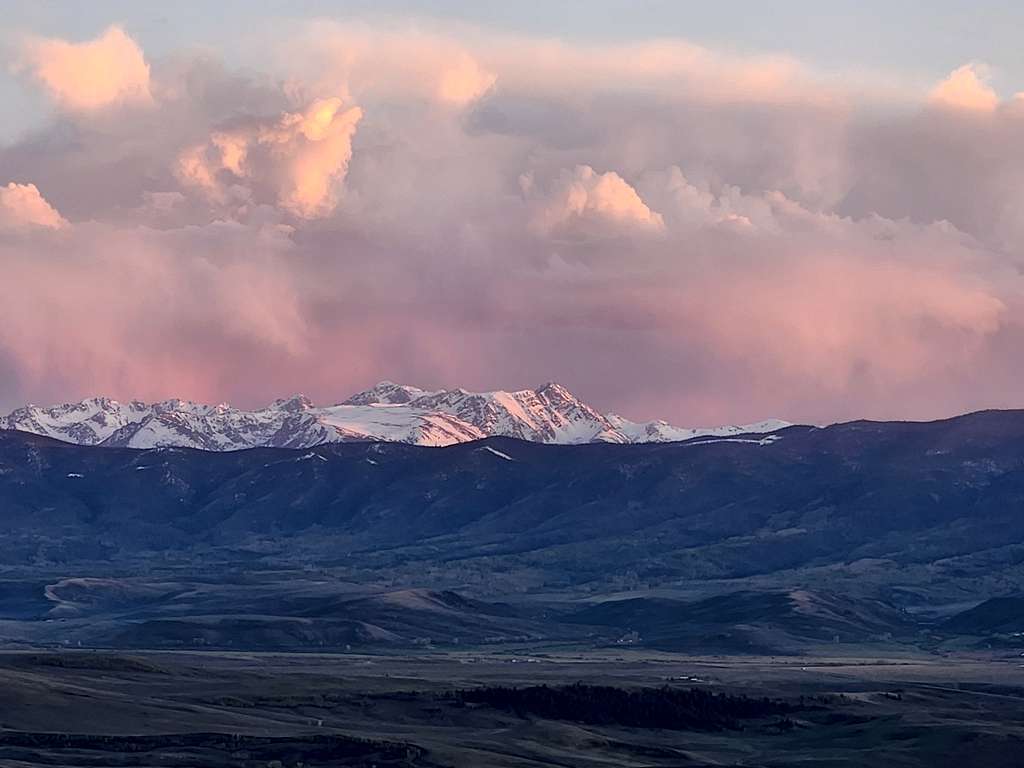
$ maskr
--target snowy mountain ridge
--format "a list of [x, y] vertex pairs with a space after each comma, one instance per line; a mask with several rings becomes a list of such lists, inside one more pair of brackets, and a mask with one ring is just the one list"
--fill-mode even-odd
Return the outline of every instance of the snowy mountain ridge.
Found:
[[77, 444], [135, 448], [186, 447], [222, 451], [259, 447], [308, 448], [322, 443], [363, 440], [441, 446], [501, 435], [541, 443], [574, 444], [596, 442], [632, 443], [681, 441], [695, 437], [769, 433], [790, 425], [785, 421], [771, 420], [748, 425], [697, 429], [676, 427], [662, 421], [636, 423], [614, 414], [601, 414], [558, 383], [549, 383], [535, 390], [471, 392], [462, 389], [429, 391], [385, 381], [334, 406], [318, 407], [302, 395], [276, 401], [263, 409], [247, 411], [224, 404], [210, 405], [180, 400], [168, 400], [151, 404], [135, 401], [125, 403], [102, 397], [48, 407], [28, 405], [0, 418], [0, 429], [21, 430]]

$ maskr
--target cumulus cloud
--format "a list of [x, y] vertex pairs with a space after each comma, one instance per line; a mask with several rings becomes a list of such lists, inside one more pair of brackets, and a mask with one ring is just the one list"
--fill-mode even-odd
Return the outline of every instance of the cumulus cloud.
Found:
[[969, 63], [958, 68], [932, 90], [929, 98], [935, 103], [949, 108], [970, 110], [993, 111], [999, 104], [998, 96], [989, 84], [989, 72], [987, 67], [978, 63]]
[[24, 66], [60, 106], [71, 111], [92, 111], [115, 104], [137, 103], [146, 104], [151, 103], [150, 80], [150, 68], [140, 47], [121, 27], [115, 25], [110, 27], [94, 40], [77, 43], [55, 38], [41, 38], [28, 41], [24, 48]]
[[0, 269], [23, 289], [0, 305], [0, 403], [57, 400], [101, 392], [120, 397], [187, 397], [257, 404], [298, 389], [329, 402], [383, 376], [428, 386], [519, 387], [557, 378], [606, 409], [698, 425], [776, 416], [819, 422], [856, 417], [932, 417], [977, 407], [1017, 405], [1024, 370], [1024, 225], [1019, 214], [1024, 178], [1024, 111], [1017, 99], [999, 103], [979, 66], [960, 69], [932, 92], [820, 76], [791, 58], [725, 55], [680, 41], [589, 45], [417, 28], [321, 23], [292, 27], [259, 50], [266, 71], [236, 71], [208, 57], [184, 53], [154, 61], [131, 77], [159, 109], [118, 111], [112, 121], [67, 114], [133, 100], [131, 87], [76, 102], [47, 85], [64, 107], [40, 133], [0, 150], [0, 179], [19, 181], [0, 190]]
[[39, 228], [46, 229], [59, 229], [68, 224], [57, 210], [52, 207], [40, 193], [34, 184], [20, 184], [12, 182], [0, 188], [0, 231], [15, 231]]
[[258, 122], [214, 132], [207, 143], [187, 148], [178, 159], [177, 174], [185, 184], [197, 188], [219, 204], [233, 200], [244, 203], [252, 198], [259, 199], [264, 188], [269, 191], [281, 207], [296, 216], [308, 219], [322, 217], [332, 212], [337, 203], [338, 189], [344, 178], [352, 153], [352, 139], [363, 112], [357, 107], [342, 109], [342, 99], [334, 97], [313, 101], [303, 112], [285, 112], [275, 122], [263, 123]]
[[[563, 170], [547, 193], [538, 200], [532, 223], [536, 230], [545, 234], [575, 232], [585, 236], [588, 230], [601, 233], [660, 232], [664, 227], [662, 216], [648, 207], [634, 188], [614, 171], [599, 173], [589, 166], [581, 164], [571, 171]], [[521, 184], [525, 193], [532, 196], [534, 191], [534, 179], [528, 175], [521, 178]]]

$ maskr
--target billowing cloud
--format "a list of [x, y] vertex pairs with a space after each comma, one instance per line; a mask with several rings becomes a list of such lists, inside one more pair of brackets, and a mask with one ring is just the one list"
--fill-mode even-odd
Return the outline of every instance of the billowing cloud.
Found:
[[493, 74], [483, 69], [477, 60], [464, 51], [456, 54], [440, 70], [435, 91], [436, 97], [442, 102], [455, 105], [465, 105], [477, 99], [493, 86], [496, 78]]
[[671, 227], [680, 234], [697, 229], [713, 226], [731, 226], [743, 228], [757, 228], [765, 232], [778, 231], [774, 206], [789, 203], [783, 194], [775, 192], [767, 196], [746, 195], [739, 187], [724, 184], [718, 192], [713, 192], [707, 182], [695, 184], [688, 180], [677, 165], [661, 171], [651, 171], [643, 174], [640, 181], [642, 188], [668, 220]]
[[360, 104], [427, 104], [458, 109], [467, 107], [489, 92], [498, 80], [498, 74], [485, 64], [481, 53], [465, 43], [449, 36], [433, 34], [416, 29], [390, 29], [352, 23], [344, 24], [323, 20], [303, 25], [299, 34], [278, 45], [285, 69], [313, 87], [343, 94]]
[[[776, 416], [819, 422], [856, 417], [931, 417], [979, 407], [1017, 405], [1024, 364], [1024, 224], [1019, 214], [1024, 178], [1024, 107], [1019, 99], [998, 100], [979, 65], [963, 67], [932, 91], [818, 74], [790, 57], [739, 57], [672, 40], [627, 45], [581, 44], [409, 27], [319, 23], [290, 26], [259, 49], [264, 71], [235, 71], [207, 55], [177, 54], [116, 72], [146, 86], [73, 101], [72, 89], [47, 86], [64, 107], [45, 130], [0, 150], [0, 226], [0, 271], [21, 288], [0, 304], [0, 405], [67, 399], [100, 392], [123, 398], [189, 397], [254, 405], [299, 389], [328, 402], [384, 376], [429, 386], [519, 387], [557, 378], [606, 409], [696, 425]], [[148, 99], [155, 109], [116, 110], [105, 120], [68, 112]]]
[[257, 123], [215, 131], [207, 143], [187, 148], [178, 159], [177, 174], [186, 185], [196, 187], [217, 203], [223, 204], [231, 200], [244, 203], [253, 198], [259, 200], [264, 189], [270, 192], [281, 207], [296, 216], [309, 219], [321, 217], [331, 213], [337, 204], [338, 189], [344, 178], [352, 153], [352, 139], [363, 112], [357, 107], [342, 109], [342, 99], [335, 97], [315, 100], [303, 112], [287, 112], [271, 123]]
[[999, 98], [988, 82], [989, 74], [986, 66], [971, 62], [956, 69], [932, 90], [930, 97], [933, 102], [944, 106], [956, 109], [987, 111], [993, 110], [998, 106]]
[[34, 184], [20, 184], [12, 182], [0, 188], [0, 231], [14, 231], [38, 228], [49, 229], [59, 229], [67, 224], [63, 217], [45, 199]]
[[151, 102], [150, 68], [140, 47], [121, 27], [115, 25], [110, 27], [94, 40], [78, 43], [52, 38], [29, 40], [24, 48], [24, 65], [60, 106], [73, 111], [90, 111], [116, 104]]
[[933, 102], [955, 110], [978, 110], [982, 112], [989, 112], [995, 109], [999, 102], [999, 97], [988, 83], [988, 68], [980, 63], [969, 63], [952, 71], [947, 78], [933, 88], [929, 96]]
[[[588, 229], [611, 233], [658, 232], [665, 226], [661, 215], [648, 207], [634, 188], [615, 172], [599, 173], [589, 166], [581, 165], [570, 171], [562, 171], [549, 191], [539, 201], [532, 222], [535, 229], [542, 233], [584, 232]], [[531, 196], [534, 192], [534, 178], [525, 175], [520, 179], [525, 193]]]

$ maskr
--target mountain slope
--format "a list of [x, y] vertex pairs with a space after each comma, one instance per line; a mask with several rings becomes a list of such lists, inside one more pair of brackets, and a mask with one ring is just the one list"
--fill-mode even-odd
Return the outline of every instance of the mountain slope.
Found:
[[910, 623], [906, 617], [886, 604], [877, 601], [853, 600], [849, 596], [802, 590], [726, 593], [691, 603], [670, 599], [637, 598], [600, 602], [587, 607], [567, 619], [575, 623], [615, 627], [622, 634], [635, 631], [637, 643], [669, 650], [691, 650], [709, 647], [738, 650], [776, 650], [781, 647], [797, 647], [803, 641], [828, 642], [838, 637], [842, 642], [862, 642], [897, 631], [905, 632]]
[[959, 634], [985, 635], [998, 633], [1017, 634], [1024, 633], [1024, 598], [1019, 595], [989, 599], [970, 609], [957, 614], [946, 621], [940, 626], [943, 631]]
[[609, 589], [730, 583], [731, 589], [806, 585], [835, 593], [850, 589], [906, 601], [982, 599], [1024, 588], [1024, 411], [979, 413], [936, 423], [850, 423], [819, 429], [794, 426], [764, 438], [703, 438], [671, 444], [560, 446], [494, 438], [437, 449], [390, 443], [339, 443], [298, 451], [265, 448], [224, 454], [175, 449], [134, 450], [81, 447], [16, 432], [0, 433], [0, 537], [6, 563], [67, 563], [138, 557], [149, 563], [154, 550], [175, 558], [239, 556], [334, 564], [357, 577], [441, 587], [471, 583], [486, 592], [599, 584]]
[[296, 396], [253, 411], [174, 400], [151, 404], [96, 398], [51, 407], [25, 406], [0, 419], [0, 429], [15, 429], [82, 445], [143, 448], [173, 446], [222, 451], [259, 447], [307, 448], [325, 443], [355, 441], [387, 441], [429, 446], [444, 446], [492, 436], [503, 436], [538, 442], [567, 444], [593, 442], [632, 443], [682, 440], [703, 435], [725, 436], [749, 432], [771, 432], [789, 425], [776, 420], [748, 426], [698, 430], [673, 427], [664, 422], [634, 423], [615, 415], [604, 416], [558, 384], [550, 383], [536, 390], [472, 393], [461, 389], [429, 392], [413, 387], [383, 382], [337, 405], [317, 408], [306, 397]]

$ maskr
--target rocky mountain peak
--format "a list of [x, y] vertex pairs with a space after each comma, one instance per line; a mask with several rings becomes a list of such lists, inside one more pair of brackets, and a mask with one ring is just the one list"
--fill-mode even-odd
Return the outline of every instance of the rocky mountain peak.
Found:
[[295, 394], [288, 398], [279, 399], [274, 401], [272, 408], [287, 412], [296, 413], [312, 409], [314, 405], [311, 399], [304, 395], [300, 394]]
[[78, 444], [146, 448], [166, 446], [192, 447], [208, 450], [234, 450], [263, 446], [306, 448], [327, 442], [364, 441], [398, 442], [442, 446], [498, 435], [536, 442], [566, 444], [597, 442], [629, 443], [677, 441], [705, 436], [727, 437], [745, 433], [765, 433], [786, 427], [786, 422], [770, 421], [753, 425], [700, 429], [677, 428], [662, 421], [635, 423], [614, 414], [603, 415], [555, 381], [533, 390], [471, 392], [464, 389], [430, 391], [385, 380], [335, 406], [317, 407], [304, 395], [292, 395], [260, 410], [246, 411], [223, 404], [213, 406], [174, 398], [149, 405], [136, 401], [125, 403], [103, 397], [49, 407], [27, 406], [0, 419], [0, 428], [35, 433]]
[[383, 380], [374, 386], [354, 395], [343, 401], [342, 405], [405, 404], [427, 393], [419, 388], [397, 384], [388, 380]]

